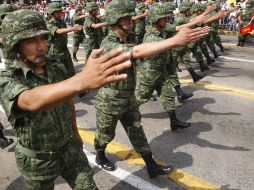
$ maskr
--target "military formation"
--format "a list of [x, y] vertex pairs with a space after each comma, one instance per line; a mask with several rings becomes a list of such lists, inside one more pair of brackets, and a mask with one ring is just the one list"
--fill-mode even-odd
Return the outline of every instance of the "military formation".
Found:
[[[191, 60], [191, 53], [197, 61], [201, 72], [208, 70], [219, 56], [215, 44], [219, 47], [221, 52], [225, 51], [218, 33], [218, 21], [232, 11], [220, 11], [220, 2], [214, 2], [207, 4], [194, 4], [188, 1], [180, 4], [178, 8], [180, 12], [174, 18], [175, 4], [168, 2], [161, 5], [154, 3], [148, 12], [146, 3], [136, 4], [129, 0], [112, 0], [106, 7], [106, 16], [98, 15], [99, 9], [97, 4], [92, 2], [83, 7], [76, 5], [73, 19], [74, 25], [68, 28], [61, 18], [62, 4], [56, 3], [49, 3], [47, 12], [49, 16], [47, 21], [34, 11], [28, 10], [17, 10], [10, 5], [0, 5], [1, 19], [1, 43], [5, 61], [6, 69], [1, 72], [0, 79], [0, 100], [10, 123], [15, 131], [18, 139], [15, 151], [17, 166], [24, 179], [25, 189], [54, 189], [54, 180], [61, 175], [73, 189], [98, 189], [93, 178], [93, 173], [82, 147], [83, 142], [78, 132], [74, 105], [72, 98], [77, 95], [85, 94], [88, 90], [99, 89], [96, 98], [95, 106], [96, 110], [96, 130], [94, 142], [94, 147], [96, 151], [96, 163], [108, 171], [113, 171], [117, 168], [106, 156], [105, 149], [115, 136], [117, 121], [121, 122], [132, 145], [144, 160], [150, 178], [154, 178], [160, 175], [170, 174], [174, 169], [172, 165], [163, 166], [155, 162], [152, 152], [141, 124], [141, 114], [139, 110], [139, 106], [149, 101], [155, 90], [170, 120], [170, 128], [172, 132], [190, 127], [191, 123], [181, 121], [175, 110], [175, 92], [179, 102], [183, 103], [194, 95], [182, 91], [177, 72], [181, 71], [178, 65], [182, 62], [190, 74], [195, 83], [206, 76], [194, 70]], [[83, 70], [79, 73], [75, 73], [73, 61], [78, 62], [77, 54], [80, 45], [84, 46], [86, 61]], [[249, 9], [245, 14], [240, 16], [243, 25], [253, 22], [254, 2], [246, 4]], [[2, 124], [0, 130], [1, 149], [9, 146], [14, 140], [4, 137]], [[73, 47], [72, 58], [67, 45], [68, 33], [73, 32]], [[243, 46], [246, 36], [239, 36], [239, 44]], [[214, 58], [210, 57], [209, 50], [213, 53]], [[140, 67], [137, 62], [142, 62]]]

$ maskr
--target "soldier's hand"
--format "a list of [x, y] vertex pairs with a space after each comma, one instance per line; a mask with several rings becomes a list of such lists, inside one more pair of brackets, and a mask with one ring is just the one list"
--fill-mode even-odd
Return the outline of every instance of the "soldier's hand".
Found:
[[205, 22], [209, 17], [205, 15], [201, 15], [203, 14], [200, 15], [196, 17], [195, 17], [194, 21], [198, 23], [205, 23]]
[[143, 15], [144, 17], [148, 16], [148, 11], [145, 11]]
[[222, 11], [218, 12], [217, 15], [218, 19], [221, 19], [225, 17], [226, 15], [227, 17], [227, 13]]
[[206, 13], [208, 14], [212, 12], [216, 9], [216, 4], [215, 4], [208, 6], [206, 9]]
[[117, 49], [112, 51], [102, 56], [101, 56], [103, 52], [103, 49], [94, 49], [88, 59], [86, 65], [81, 73], [81, 74], [89, 79], [88, 84], [88, 89], [95, 89], [103, 86], [109, 83], [116, 81], [123, 80], [127, 78], [127, 74], [116, 74], [127, 68], [131, 66], [131, 60], [130, 62], [131, 53], [129, 52], [125, 53], [123, 52], [123, 48], [119, 48]]
[[179, 32], [172, 38], [175, 38], [175, 43], [179, 46], [184, 46], [189, 43], [193, 42], [208, 34], [210, 30], [210, 27], [206, 26], [201, 28], [201, 27], [193, 29], [187, 28], [183, 28], [179, 30]]
[[76, 23], [73, 27], [74, 32], [75, 31], [79, 31], [82, 30], [83, 27], [81, 25], [77, 24]]

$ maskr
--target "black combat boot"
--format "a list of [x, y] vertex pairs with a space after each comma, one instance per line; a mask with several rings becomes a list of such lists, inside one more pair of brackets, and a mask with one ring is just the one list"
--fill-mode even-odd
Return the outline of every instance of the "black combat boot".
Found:
[[197, 74], [193, 69], [188, 69], [189, 72], [193, 79], [194, 83], [195, 83], [202, 79], [203, 77], [204, 79], [204, 75]]
[[184, 93], [180, 86], [180, 85], [176, 86], [175, 88], [177, 95], [177, 96], [179, 103], [183, 103], [184, 101], [185, 100], [186, 100], [192, 97], [194, 95], [192, 93], [188, 94]]
[[174, 131], [178, 129], [183, 129], [187, 128], [192, 124], [188, 122], [183, 122], [177, 119], [176, 114], [174, 109], [173, 111], [169, 112], [168, 112], [170, 119], [171, 130]]
[[78, 62], [78, 60], [76, 56], [76, 52], [73, 52], [73, 61]]
[[214, 53], [214, 57], [216, 60], [219, 56], [216, 50], [212, 51], [213, 55]]
[[3, 131], [4, 130], [0, 129], [0, 145], [1, 149], [3, 149], [7, 147], [13, 143], [15, 141], [12, 139], [8, 139], [4, 136]]
[[222, 44], [220, 44], [219, 47], [222, 53], [225, 51], [225, 50]]
[[206, 70], [209, 70], [210, 69], [209, 66], [205, 65], [203, 61], [200, 61], [198, 62], [200, 67], [200, 71], [202, 72]]
[[149, 153], [149, 154], [142, 156], [143, 160], [145, 161], [148, 173], [150, 178], [154, 178], [158, 176], [159, 175], [164, 175], [169, 174], [175, 169], [171, 166], [162, 166], [156, 163], [153, 158], [152, 155], [152, 153]]
[[97, 164], [103, 168], [105, 170], [110, 171], [114, 171], [116, 169], [114, 164], [112, 163], [106, 158], [105, 153], [104, 151], [99, 151], [98, 153], [97, 151], [96, 159], [97, 160], [95, 160]]
[[208, 54], [206, 57], [207, 63], [209, 65], [215, 62], [215, 59], [211, 58]]

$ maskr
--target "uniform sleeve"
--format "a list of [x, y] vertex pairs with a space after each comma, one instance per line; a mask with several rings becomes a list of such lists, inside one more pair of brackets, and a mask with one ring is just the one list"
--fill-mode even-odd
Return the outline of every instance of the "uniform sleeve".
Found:
[[51, 35], [54, 36], [56, 34], [56, 30], [58, 29], [56, 25], [50, 21], [48, 22], [47, 23], [47, 27]]
[[165, 28], [162, 30], [166, 33], [175, 33], [176, 31], [176, 25], [174, 24], [167, 24]]
[[84, 24], [85, 26], [85, 28], [91, 28], [91, 25], [94, 24], [94, 23], [90, 17], [87, 17]]
[[187, 22], [186, 18], [182, 17], [178, 17], [176, 21], [176, 25], [178, 25], [176, 26], [186, 24]]
[[27, 112], [20, 110], [16, 109], [15, 107], [18, 97], [23, 91], [31, 89], [29, 87], [17, 80], [11, 77], [2, 76], [2, 74], [1, 73], [0, 80], [0, 97], [1, 103], [3, 107], [10, 122], [14, 125], [16, 120], [22, 118]]

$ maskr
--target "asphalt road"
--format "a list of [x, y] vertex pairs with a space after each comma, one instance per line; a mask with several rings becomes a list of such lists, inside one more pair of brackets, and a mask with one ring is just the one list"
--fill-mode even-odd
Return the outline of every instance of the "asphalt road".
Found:
[[[94, 165], [94, 148], [92, 144], [95, 130], [95, 119], [94, 97], [97, 91], [92, 91], [82, 99], [75, 97], [76, 114], [81, 135], [84, 141], [84, 148], [95, 174], [94, 178], [99, 189], [127, 190], [132, 189], [172, 189], [176, 190], [187, 189], [209, 190], [207, 189], [250, 190], [254, 189], [254, 114], [254, 45], [253, 40], [244, 47], [235, 47], [236, 37], [232, 36], [222, 36], [226, 52], [215, 62], [210, 70], [205, 72], [206, 76], [201, 82], [193, 84], [183, 65], [179, 66], [184, 70], [179, 74], [183, 88], [187, 92], [192, 92], [195, 96], [183, 104], [177, 103], [177, 114], [181, 119], [193, 123], [190, 128], [171, 133], [169, 119], [159, 100], [154, 102], [150, 101], [140, 107], [142, 115], [142, 124], [155, 157], [159, 162], [172, 164], [176, 169], [172, 175], [153, 179], [149, 179], [143, 162], [133, 150], [125, 132], [119, 122], [118, 124], [114, 141], [107, 149], [108, 156], [117, 166], [117, 172], [107, 173]], [[23, 189], [23, 180], [16, 166], [14, 154], [14, 145], [6, 149], [0, 151], [0, 189], [17, 190]], [[14, 137], [14, 132], [8, 123], [4, 113], [0, 111], [0, 118], [6, 127], [5, 134], [10, 137]], [[75, 68], [78, 73], [83, 68], [84, 56], [84, 50], [80, 49], [78, 53], [79, 63], [75, 63]], [[60, 176], [56, 181], [55, 189], [61, 190], [71, 189]], [[73, 41], [70, 36], [69, 43]]]

